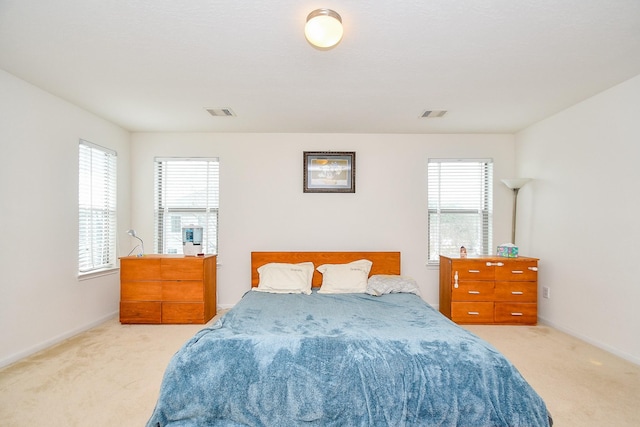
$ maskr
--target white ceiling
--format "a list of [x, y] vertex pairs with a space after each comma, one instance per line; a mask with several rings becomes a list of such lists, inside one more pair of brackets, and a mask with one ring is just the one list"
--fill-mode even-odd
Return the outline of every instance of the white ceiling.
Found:
[[[0, 68], [10, 73], [132, 131], [283, 132], [390, 133], [512, 133], [640, 73], [640, 0], [341, 0], [119, 0], [0, 0]], [[314, 49], [305, 40], [303, 30], [306, 14], [319, 7], [333, 8], [342, 16], [346, 34], [339, 46], [327, 52]], [[211, 117], [205, 108], [231, 108], [237, 117]], [[419, 118], [424, 110], [448, 110], [443, 118]]]

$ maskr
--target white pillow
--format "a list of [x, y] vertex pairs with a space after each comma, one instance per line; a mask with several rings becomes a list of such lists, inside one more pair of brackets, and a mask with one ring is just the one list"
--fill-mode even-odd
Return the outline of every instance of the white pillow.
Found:
[[323, 264], [316, 269], [323, 274], [323, 279], [321, 287], [318, 293], [330, 294], [331, 293], [364, 293], [366, 289], [368, 276], [372, 265], [371, 261], [364, 259], [345, 264]]
[[413, 293], [417, 295], [420, 295], [419, 289], [416, 282], [413, 278], [407, 276], [393, 275], [374, 275], [369, 278], [366, 290], [366, 293], [371, 295], [378, 296], [390, 293]]
[[314, 264], [310, 262], [297, 263], [299, 264], [277, 263], [269, 263], [262, 266], [257, 269], [259, 276], [259, 282], [258, 287], [253, 289], [257, 291], [276, 293], [294, 293], [311, 294], [311, 287], [314, 270]]

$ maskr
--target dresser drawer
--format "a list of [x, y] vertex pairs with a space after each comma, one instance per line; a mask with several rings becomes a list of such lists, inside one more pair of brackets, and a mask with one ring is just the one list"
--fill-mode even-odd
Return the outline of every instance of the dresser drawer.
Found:
[[120, 277], [122, 281], [137, 281], [160, 280], [161, 259], [140, 257], [141, 258], [122, 258], [120, 268]]
[[162, 323], [205, 323], [204, 308], [204, 303], [169, 302], [164, 302], [162, 305]]
[[520, 261], [519, 262], [513, 261], [505, 261], [503, 266], [497, 266], [495, 269], [495, 280], [502, 281], [537, 281], [537, 262], [533, 261], [532, 262]]
[[476, 323], [492, 323], [494, 319], [494, 302], [455, 302], [451, 304], [451, 318], [454, 322], [463, 324]]
[[162, 282], [156, 281], [121, 281], [121, 300], [130, 301], [160, 301], [162, 298]]
[[186, 257], [184, 258], [163, 258], [161, 261], [161, 280], [203, 280], [203, 263], [201, 258], [193, 257]]
[[462, 282], [459, 282], [458, 288], [452, 287], [452, 301], [492, 301], [494, 297], [494, 284], [490, 281], [466, 281]]
[[204, 286], [202, 281], [167, 281], [162, 283], [162, 301], [203, 301], [204, 295]]
[[466, 260], [461, 262], [454, 262], [452, 267], [454, 271], [454, 277], [457, 272], [458, 277], [458, 281], [471, 280], [494, 280], [494, 267], [487, 265], [486, 261], [480, 260]]
[[123, 323], [160, 323], [162, 317], [161, 302], [151, 301], [141, 301], [137, 302], [125, 301], [120, 302], [120, 321]]
[[537, 302], [537, 282], [496, 282], [495, 289], [495, 300], [498, 301], [525, 302]]
[[537, 322], [537, 303], [517, 303], [495, 302], [495, 323], [508, 324], [524, 324], [535, 325]]

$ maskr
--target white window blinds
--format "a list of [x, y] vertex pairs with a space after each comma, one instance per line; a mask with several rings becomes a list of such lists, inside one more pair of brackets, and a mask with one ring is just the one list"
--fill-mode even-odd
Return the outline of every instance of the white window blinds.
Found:
[[217, 158], [155, 158], [155, 252], [162, 254], [183, 254], [182, 233], [182, 227], [190, 225], [203, 226], [203, 252], [209, 254], [217, 254], [218, 217], [219, 203], [219, 162]]
[[81, 140], [79, 144], [79, 269], [79, 274], [84, 274], [116, 267], [116, 196], [117, 154], [113, 151]]
[[459, 256], [461, 246], [465, 246], [469, 255], [488, 255], [492, 249], [493, 185], [493, 162], [489, 159], [457, 160], [428, 159], [428, 247], [429, 263], [439, 263], [439, 255]]

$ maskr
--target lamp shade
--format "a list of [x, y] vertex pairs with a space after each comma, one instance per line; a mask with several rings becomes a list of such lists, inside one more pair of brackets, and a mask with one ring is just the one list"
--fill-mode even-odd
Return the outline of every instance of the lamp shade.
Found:
[[328, 49], [338, 44], [342, 40], [343, 32], [342, 19], [338, 13], [329, 9], [316, 9], [307, 16], [307, 21], [305, 27], [305, 37], [312, 45], [322, 49]]
[[527, 183], [532, 180], [529, 178], [515, 178], [513, 179], [502, 179], [501, 181], [509, 188], [513, 190], [514, 189], [519, 189], [521, 188]]

